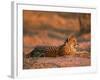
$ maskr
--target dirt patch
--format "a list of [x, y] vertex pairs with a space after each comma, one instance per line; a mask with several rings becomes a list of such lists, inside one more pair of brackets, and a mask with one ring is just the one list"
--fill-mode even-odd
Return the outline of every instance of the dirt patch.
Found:
[[25, 70], [26, 69], [32, 69], [47, 68], [54, 68], [69, 67], [73, 67], [86, 66], [90, 66], [91, 62], [90, 63], [90, 58], [83, 57], [79, 57], [67, 56], [63, 56], [61, 57], [46, 57], [32, 58], [24, 58], [24, 66], [23, 64]]

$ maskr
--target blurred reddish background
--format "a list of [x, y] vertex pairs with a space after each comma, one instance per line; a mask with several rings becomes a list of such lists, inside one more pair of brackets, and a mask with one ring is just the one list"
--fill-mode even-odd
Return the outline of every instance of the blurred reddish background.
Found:
[[72, 33], [76, 35], [77, 38], [80, 45], [80, 50], [86, 50], [90, 52], [90, 45], [91, 33], [90, 35], [91, 31], [91, 14], [87, 13], [76, 13], [60, 12], [51, 12], [39, 11], [23, 10], [23, 28], [24, 48], [23, 46], [24, 52], [25, 54], [29, 53], [35, 46], [40, 45], [51, 45], [58, 46], [62, 44], [63, 44], [64, 40], [66, 39], [68, 35], [72, 34]]

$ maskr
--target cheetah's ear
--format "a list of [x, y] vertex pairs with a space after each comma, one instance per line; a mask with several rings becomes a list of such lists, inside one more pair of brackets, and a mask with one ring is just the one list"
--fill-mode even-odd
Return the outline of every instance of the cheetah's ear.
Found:
[[71, 34], [70, 36], [67, 36], [69, 37], [65, 40], [64, 44], [68, 43], [70, 41], [74, 38], [75, 38], [75, 36]]
[[64, 44], [68, 42], [68, 38], [67, 38], [64, 43]]
[[67, 37], [66, 42], [68, 42], [68, 38]]
[[74, 38], [76, 37], [72, 34], [70, 36], [69, 34], [68, 41], [68, 42]]

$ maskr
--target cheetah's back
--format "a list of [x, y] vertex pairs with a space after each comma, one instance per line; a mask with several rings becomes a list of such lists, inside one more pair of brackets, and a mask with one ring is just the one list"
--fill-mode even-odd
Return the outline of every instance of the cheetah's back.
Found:
[[58, 52], [59, 54], [59, 47], [55, 46], [38, 46], [36, 47], [35, 47], [33, 51], [29, 54], [31, 54], [31, 57], [43, 57], [41, 56], [50, 57], [55, 57], [59, 55]]

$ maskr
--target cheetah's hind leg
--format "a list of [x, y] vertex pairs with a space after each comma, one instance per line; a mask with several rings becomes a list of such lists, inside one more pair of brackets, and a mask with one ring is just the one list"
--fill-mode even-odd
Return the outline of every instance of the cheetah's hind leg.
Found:
[[39, 51], [32, 51], [31, 53], [31, 57], [34, 59], [38, 59], [40, 57], [44, 55], [45, 54]]

